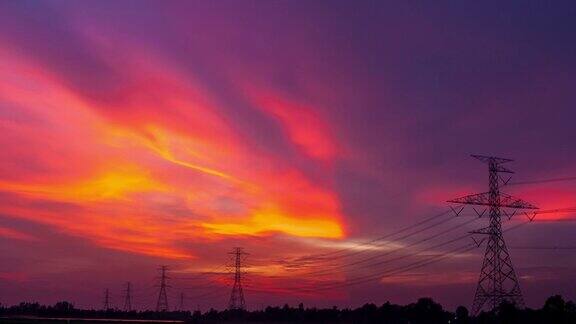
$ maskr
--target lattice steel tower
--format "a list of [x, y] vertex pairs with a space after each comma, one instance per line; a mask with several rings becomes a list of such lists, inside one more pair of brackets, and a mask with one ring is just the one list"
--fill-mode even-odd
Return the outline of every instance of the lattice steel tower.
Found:
[[[471, 156], [489, 165], [489, 192], [471, 195], [452, 200], [448, 202], [461, 204], [485, 206], [489, 207], [489, 226], [472, 233], [488, 235], [488, 241], [472, 308], [472, 313], [476, 314], [488, 304], [493, 311], [504, 301], [511, 302], [520, 307], [524, 306], [523, 300], [518, 280], [512, 264], [502, 231], [502, 214], [511, 219], [518, 209], [536, 209], [538, 208], [522, 200], [500, 192], [500, 182], [506, 183], [511, 179], [505, 180], [500, 177], [500, 173], [514, 173], [502, 165], [513, 160], [494, 157], [474, 155]], [[505, 208], [514, 210], [510, 215]], [[481, 218], [484, 214], [475, 210]]]
[[103, 310], [106, 310], [104, 311], [111, 309], [110, 297], [109, 290], [110, 289], [105, 289], [105, 292], [103, 302]]
[[157, 312], [161, 312], [168, 311], [168, 307], [167, 288], [170, 286], [166, 283], [169, 278], [167, 275], [168, 266], [161, 266], [159, 269], [161, 276], [157, 279], [160, 279], [160, 288], [157, 303], [156, 310]]
[[179, 296], [179, 306], [178, 310], [180, 311], [184, 311], [184, 298], [185, 300], [184, 294], [182, 291]]
[[246, 310], [245, 302], [242, 285], [242, 278], [243, 274], [242, 265], [243, 258], [248, 254], [244, 252], [242, 248], [236, 247], [233, 251], [228, 253], [234, 257], [234, 262], [232, 267], [234, 271], [234, 283], [232, 288], [231, 295], [229, 301], [228, 309], [233, 310]]
[[124, 291], [124, 298], [125, 296], [124, 303], [124, 311], [128, 312], [132, 311], [131, 294], [131, 284], [132, 283], [128, 282], [126, 283], [126, 287]]

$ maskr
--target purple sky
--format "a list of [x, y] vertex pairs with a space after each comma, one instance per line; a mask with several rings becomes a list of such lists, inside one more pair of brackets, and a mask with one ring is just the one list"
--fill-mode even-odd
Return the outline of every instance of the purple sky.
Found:
[[[372, 1], [137, 1], [3, 1], [0, 10], [0, 186], [0, 302], [10, 304], [25, 300], [47, 303], [68, 299], [81, 307], [100, 307], [103, 289], [110, 288], [115, 305], [122, 306], [121, 285], [130, 280], [135, 288], [134, 304], [139, 308], [153, 307], [157, 293], [154, 279], [159, 264], [171, 266], [171, 305], [182, 290], [187, 294], [187, 308], [225, 308], [228, 288], [224, 275], [212, 274], [209, 280], [183, 280], [207, 271], [221, 272], [233, 246], [243, 246], [250, 254], [246, 298], [250, 309], [265, 304], [304, 303], [310, 306], [357, 306], [367, 302], [407, 303], [428, 295], [450, 308], [471, 302], [484, 249], [365, 284], [310, 294], [300, 288], [317, 285], [313, 273], [320, 268], [338, 267], [329, 281], [341, 282], [409, 263], [409, 259], [370, 269], [345, 265], [356, 259], [320, 261], [311, 268], [289, 270], [277, 261], [340, 249], [388, 233], [447, 210], [447, 199], [487, 190], [487, 168], [468, 155], [483, 154], [513, 158], [514, 182], [575, 176], [576, 58], [576, 5], [571, 1], [478, 2]], [[576, 299], [576, 261], [573, 250], [532, 250], [519, 247], [550, 246], [576, 246], [574, 214], [539, 214], [537, 221], [505, 234], [528, 306], [539, 306], [552, 293]], [[504, 189], [546, 210], [576, 206], [576, 183], [567, 181], [509, 187]], [[390, 240], [390, 245], [403, 246], [461, 222], [458, 218], [404, 240]], [[480, 220], [446, 235], [445, 240], [483, 226]], [[432, 242], [403, 249], [402, 254], [432, 246]], [[202, 298], [207, 289], [225, 292]], [[504, 227], [525, 221], [520, 215]]]

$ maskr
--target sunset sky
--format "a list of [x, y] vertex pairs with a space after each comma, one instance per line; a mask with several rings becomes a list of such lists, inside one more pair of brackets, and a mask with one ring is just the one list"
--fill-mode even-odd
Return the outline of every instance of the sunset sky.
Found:
[[[411, 243], [472, 219], [473, 211], [406, 239], [392, 237], [380, 247], [357, 244], [393, 232], [449, 210], [448, 199], [487, 190], [487, 167], [469, 154], [497, 155], [516, 160], [507, 165], [516, 172], [510, 183], [576, 176], [576, 19], [576, 4], [572, 1], [484, 1], [480, 2], [440, 1], [121, 1], [1, 1], [0, 15], [0, 303], [73, 301], [78, 307], [100, 307], [104, 288], [112, 291], [112, 303], [121, 308], [123, 284], [129, 280], [134, 286], [133, 304], [139, 309], [155, 307], [157, 267], [164, 264], [170, 267], [170, 307], [177, 305], [176, 296], [184, 291], [188, 309], [225, 308], [230, 281], [225, 273], [232, 247], [241, 246], [247, 253], [246, 301], [249, 308], [304, 302], [308, 306], [357, 306], [367, 302], [407, 303], [427, 295], [450, 307], [471, 303], [484, 248], [456, 254], [438, 263], [351, 286], [344, 284], [362, 276], [385, 272], [431, 254], [457, 248], [459, 244], [433, 249], [442, 239], [417, 245]], [[576, 299], [576, 249], [532, 249], [536, 247], [576, 247], [576, 213], [542, 213], [531, 223], [505, 234], [528, 306], [539, 306], [552, 293]], [[513, 185], [502, 189], [546, 210], [576, 206], [576, 180]], [[428, 250], [397, 262], [374, 267], [346, 266], [363, 256], [329, 260], [317, 255], [345, 249], [370, 256], [404, 245], [399, 255]], [[486, 225], [483, 218], [446, 233], [445, 241]], [[526, 222], [525, 215], [516, 215], [504, 228]], [[328, 282], [336, 288], [312, 291]]]

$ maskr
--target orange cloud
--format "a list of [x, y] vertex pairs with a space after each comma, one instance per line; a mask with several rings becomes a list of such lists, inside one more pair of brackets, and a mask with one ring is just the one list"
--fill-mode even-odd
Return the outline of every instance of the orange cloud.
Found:
[[[51, 225], [68, 234], [84, 237], [104, 247], [135, 253], [172, 258], [191, 258], [195, 253], [180, 246], [182, 242], [198, 242], [206, 238], [216, 239], [229, 236], [283, 234], [300, 237], [338, 238], [344, 235], [339, 201], [328, 185], [315, 182], [281, 159], [254, 147], [229, 123], [207, 91], [196, 81], [186, 78], [156, 58], [141, 59], [124, 57], [135, 51], [126, 50], [116, 54], [126, 60], [118, 70], [127, 75], [126, 83], [110, 101], [85, 98], [42, 67], [12, 55], [6, 50], [0, 54], [4, 62], [12, 62], [0, 75], [0, 102], [8, 103], [14, 116], [24, 116], [0, 122], [9, 138], [1, 143], [7, 148], [1, 153], [2, 161], [14, 172], [0, 176], [0, 191], [13, 194], [14, 203], [0, 207], [1, 211], [12, 216]], [[313, 157], [328, 161], [336, 155], [335, 146], [320, 118], [307, 108], [274, 100], [270, 107], [283, 122], [291, 138]], [[37, 201], [71, 204], [72, 211], [55, 205], [54, 210], [33, 207]], [[297, 124], [296, 114], [308, 121], [305, 128]]]
[[150, 179], [147, 173], [134, 167], [113, 167], [88, 179], [84, 179], [74, 180], [66, 179], [59, 183], [29, 183], [15, 182], [13, 183], [0, 181], [0, 185], [3, 190], [61, 201], [69, 201], [76, 202], [121, 199], [132, 193], [155, 191], [165, 191], [166, 187], [162, 184]]
[[295, 217], [291, 215], [287, 215], [275, 209], [267, 209], [263, 210], [254, 211], [248, 219], [239, 223], [204, 223], [201, 225], [213, 233], [231, 235], [257, 235], [272, 232], [279, 232], [302, 237], [311, 237], [340, 238], [343, 234], [342, 229], [339, 225], [328, 218], [324, 218], [314, 215], [310, 215], [306, 217]]

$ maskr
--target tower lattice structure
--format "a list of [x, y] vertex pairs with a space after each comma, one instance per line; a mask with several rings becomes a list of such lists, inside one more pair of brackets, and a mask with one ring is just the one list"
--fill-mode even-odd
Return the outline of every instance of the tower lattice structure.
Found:
[[[520, 199], [511, 196], [500, 191], [500, 182], [506, 184], [510, 179], [504, 180], [499, 174], [514, 172], [502, 165], [513, 160], [503, 158], [475, 155], [471, 156], [487, 164], [489, 171], [489, 191], [483, 193], [470, 195], [448, 201], [459, 204], [483, 206], [488, 208], [489, 226], [471, 233], [486, 235], [488, 236], [487, 244], [483, 262], [473, 302], [472, 313], [476, 314], [488, 305], [493, 311], [503, 302], [509, 302], [523, 308], [524, 303], [518, 279], [512, 264], [511, 258], [504, 239], [502, 228], [502, 215], [510, 218], [519, 210], [530, 210], [537, 209], [537, 207]], [[475, 210], [481, 218], [485, 212], [481, 213]]]
[[183, 292], [181, 292], [179, 296], [179, 311], [184, 311], [184, 301], [185, 297]]
[[158, 312], [163, 312], [168, 311], [168, 306], [167, 289], [169, 286], [167, 282], [169, 278], [167, 275], [168, 267], [166, 266], [161, 266], [159, 270], [160, 271], [160, 275], [159, 280], [160, 280], [159, 293], [157, 301], [156, 310]]
[[105, 289], [103, 304], [103, 310], [106, 310], [104, 311], [111, 309], [110, 296], [109, 289]]
[[132, 283], [128, 282], [126, 283], [126, 287], [124, 291], [124, 298], [125, 296], [124, 303], [124, 311], [128, 312], [132, 311], [132, 303], [131, 298], [132, 300], [131, 293], [131, 284]]
[[243, 290], [242, 283], [243, 274], [242, 266], [242, 262], [247, 253], [243, 251], [243, 249], [239, 247], [235, 247], [233, 251], [228, 254], [233, 255], [233, 264], [232, 268], [234, 272], [234, 281], [228, 306], [228, 309], [233, 310], [245, 310], [246, 308]]

